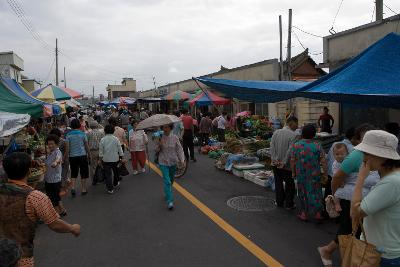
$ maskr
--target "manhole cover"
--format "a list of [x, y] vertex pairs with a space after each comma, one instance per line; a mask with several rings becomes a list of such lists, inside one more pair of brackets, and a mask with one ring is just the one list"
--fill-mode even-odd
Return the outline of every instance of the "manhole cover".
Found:
[[254, 212], [263, 211], [267, 211], [271, 210], [275, 208], [274, 201], [274, 200], [261, 196], [240, 196], [229, 199], [227, 202], [227, 205], [232, 208], [239, 211], [247, 211]]

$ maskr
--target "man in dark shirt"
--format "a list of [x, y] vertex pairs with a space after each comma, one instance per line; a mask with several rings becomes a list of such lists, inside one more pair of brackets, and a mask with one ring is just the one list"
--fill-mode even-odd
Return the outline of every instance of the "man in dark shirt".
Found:
[[318, 121], [318, 125], [321, 129], [321, 133], [322, 132], [332, 133], [332, 128], [334, 124], [334, 120], [332, 116], [329, 113], [329, 109], [326, 107], [324, 107], [323, 110], [323, 114], [321, 114], [319, 119]]

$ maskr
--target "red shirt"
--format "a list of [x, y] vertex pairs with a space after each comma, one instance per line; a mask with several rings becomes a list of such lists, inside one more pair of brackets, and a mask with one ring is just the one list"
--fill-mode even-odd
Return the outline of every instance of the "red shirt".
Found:
[[182, 115], [181, 118], [183, 125], [185, 130], [191, 130], [193, 126], [193, 118], [189, 115]]

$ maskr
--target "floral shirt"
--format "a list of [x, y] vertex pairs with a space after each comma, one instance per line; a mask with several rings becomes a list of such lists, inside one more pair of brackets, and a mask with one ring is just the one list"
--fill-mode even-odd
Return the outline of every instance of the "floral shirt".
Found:
[[168, 135], [163, 135], [159, 143], [156, 148], [159, 152], [159, 156], [158, 160], [160, 165], [171, 166], [173, 166], [180, 162], [184, 161], [184, 152], [178, 137], [171, 133], [167, 136]]
[[130, 151], [144, 151], [148, 142], [148, 138], [144, 130], [140, 130], [136, 131], [132, 129], [132, 130], [129, 131], [129, 145]]

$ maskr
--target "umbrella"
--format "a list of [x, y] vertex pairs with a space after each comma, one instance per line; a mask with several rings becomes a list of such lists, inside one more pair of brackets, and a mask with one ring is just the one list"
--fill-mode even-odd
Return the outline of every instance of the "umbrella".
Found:
[[37, 98], [44, 101], [51, 102], [57, 101], [60, 100], [67, 100], [71, 98], [71, 96], [65, 92], [65, 91], [58, 87], [51, 84], [48, 85], [35, 91], [34, 90], [31, 94]]
[[120, 97], [120, 104], [125, 105], [130, 105], [135, 103], [136, 101], [136, 99], [135, 98], [127, 97]]
[[166, 96], [165, 95], [165, 100], [172, 100], [177, 101], [190, 99], [192, 95], [186, 92], [180, 91], [182, 90], [178, 90], [173, 92], [172, 92]]
[[63, 90], [73, 98], [75, 99], [78, 98], [82, 97], [82, 94], [72, 89], [64, 87], [61, 87], [62, 91]]
[[237, 113], [236, 116], [239, 117], [247, 117], [251, 115], [251, 112], [249, 111], [244, 111]]
[[215, 94], [210, 91], [207, 91], [207, 93], [203, 92], [190, 101], [189, 102], [190, 105], [192, 106], [196, 104], [198, 106], [205, 106], [214, 104], [215, 105], [225, 105], [230, 104], [231, 100], [219, 96]]
[[158, 127], [165, 125], [172, 124], [180, 121], [181, 120], [177, 117], [173, 115], [160, 114], [156, 114], [142, 121], [138, 124], [136, 129], [140, 130], [141, 129], [145, 129], [149, 128]]

